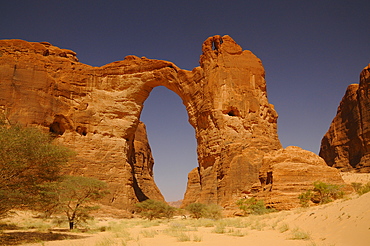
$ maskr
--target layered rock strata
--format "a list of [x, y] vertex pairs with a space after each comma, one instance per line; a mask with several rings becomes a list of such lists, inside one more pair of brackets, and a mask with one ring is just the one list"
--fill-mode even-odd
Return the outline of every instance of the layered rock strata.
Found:
[[343, 98], [338, 108], [337, 113], [331, 124], [329, 129], [322, 139], [319, 155], [324, 159], [329, 166], [333, 166], [343, 171], [349, 171], [370, 172], [370, 97], [369, 93], [370, 89], [370, 66], [366, 66], [360, 74], [360, 83], [349, 85]]

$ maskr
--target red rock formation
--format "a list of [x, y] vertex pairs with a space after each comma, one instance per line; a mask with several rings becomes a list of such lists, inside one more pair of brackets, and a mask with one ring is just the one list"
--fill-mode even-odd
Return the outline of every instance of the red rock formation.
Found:
[[147, 140], [144, 126], [139, 120], [144, 102], [153, 88], [162, 85], [178, 94], [186, 107], [190, 124], [195, 128], [199, 167], [190, 172], [187, 191], [183, 203], [183, 207], [192, 202], [215, 203], [225, 206], [232, 206], [237, 199], [259, 187], [259, 171], [266, 153], [282, 149], [277, 134], [277, 113], [267, 99], [264, 69], [260, 60], [249, 51], [245, 51], [228, 36], [215, 36], [207, 39], [202, 46], [203, 53], [200, 58], [200, 66], [191, 71], [181, 70], [170, 62], [128, 56], [124, 60], [111, 63], [101, 67], [93, 67], [79, 63], [74, 52], [58, 48], [46, 43], [34, 43], [18, 40], [0, 40], [0, 107], [5, 113], [10, 122], [42, 127], [57, 136], [57, 140], [74, 149], [79, 154], [66, 170], [71, 174], [93, 176], [108, 182], [111, 192], [105, 203], [118, 208], [130, 208], [133, 204], [146, 198], [163, 199], [153, 180], [153, 162]]
[[[29, 125], [40, 125], [59, 136], [58, 140], [75, 149], [78, 153], [77, 159], [70, 168], [70, 173], [94, 176], [107, 181], [113, 191], [110, 200], [112, 205], [124, 208], [143, 198], [162, 198], [151, 179], [152, 165], [149, 155], [135, 152], [142, 145], [134, 141], [143, 104], [152, 89], [156, 86], [163, 85], [178, 94], [182, 99], [187, 109], [191, 125], [195, 128], [198, 145], [199, 166], [198, 171], [200, 189], [197, 197], [186, 195], [184, 204], [196, 201], [226, 204], [232, 196], [238, 196], [242, 191], [250, 189], [253, 184], [258, 181], [258, 170], [262, 160], [263, 153], [281, 148], [276, 131], [277, 113], [267, 100], [263, 66], [260, 60], [249, 51], [245, 51], [228, 36], [214, 36], [205, 41], [199, 67], [190, 72], [180, 69], [170, 62], [128, 56], [122, 61], [114, 62], [98, 68], [79, 63], [74, 52], [57, 48], [47, 43], [31, 43], [19, 40], [1, 40], [0, 75], [1, 83], [0, 104], [11, 121]], [[152, 188], [146, 188], [148, 183]]]
[[369, 95], [370, 85], [370, 66], [366, 66], [360, 75], [360, 84], [355, 84], [349, 85], [345, 94], [337, 110], [337, 114], [333, 120], [328, 131], [323, 137], [319, 154], [326, 162], [330, 166], [332, 166], [344, 171], [356, 170], [362, 172], [370, 172], [370, 150], [369, 146], [370, 142], [370, 114], [369, 110], [370, 106], [370, 99]]

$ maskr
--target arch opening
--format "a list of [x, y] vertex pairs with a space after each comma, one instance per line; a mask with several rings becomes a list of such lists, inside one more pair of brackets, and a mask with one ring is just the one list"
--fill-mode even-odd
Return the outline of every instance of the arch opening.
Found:
[[176, 201], [183, 199], [186, 190], [188, 173], [194, 168], [198, 166], [198, 163], [196, 150], [197, 146], [194, 129], [188, 121], [188, 115], [185, 107], [182, 103], [181, 99], [177, 94], [163, 86], [157, 86], [152, 91], [144, 103], [143, 110], [139, 119], [146, 125], [147, 135], [154, 160], [154, 170], [153, 174], [155, 182], [167, 202]]

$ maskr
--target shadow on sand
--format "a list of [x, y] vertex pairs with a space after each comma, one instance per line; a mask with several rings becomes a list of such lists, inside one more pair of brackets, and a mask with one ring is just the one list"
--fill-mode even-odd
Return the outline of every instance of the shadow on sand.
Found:
[[65, 240], [76, 239], [80, 239], [88, 237], [89, 236], [84, 236], [65, 233], [55, 233], [51, 231], [49, 232], [36, 232], [30, 231], [24, 232], [19, 231], [17, 232], [10, 232], [0, 233], [0, 245], [18, 245], [28, 243], [35, 243], [47, 241]]

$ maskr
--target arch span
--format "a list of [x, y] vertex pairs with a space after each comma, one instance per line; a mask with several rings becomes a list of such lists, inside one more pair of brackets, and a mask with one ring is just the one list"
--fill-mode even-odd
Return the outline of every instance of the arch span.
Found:
[[[207, 39], [202, 46], [203, 53], [200, 58], [200, 67], [195, 68], [191, 71], [181, 70], [172, 63], [133, 57], [126, 58], [123, 62], [130, 64], [129, 69], [139, 71], [131, 74], [125, 70], [120, 74], [125, 78], [121, 81], [130, 81], [129, 77], [134, 77], [136, 81], [128, 90], [133, 93], [125, 94], [125, 99], [131, 102], [136, 106], [130, 109], [132, 120], [130, 125], [135, 130], [142, 108], [143, 104], [152, 89], [157, 86], [164, 86], [176, 93], [182, 100], [187, 110], [190, 124], [194, 127], [196, 133], [199, 168], [194, 169], [189, 176], [189, 184], [184, 201], [184, 205], [193, 202], [217, 203], [225, 205], [231, 200], [246, 192], [251, 192], [258, 181], [258, 173], [263, 153], [281, 148], [276, 129], [277, 115], [272, 105], [268, 104], [264, 74], [264, 69], [260, 60], [249, 51], [245, 51], [228, 36], [215, 36]], [[131, 133], [126, 139], [134, 139], [134, 130], [127, 129], [125, 133]]]

